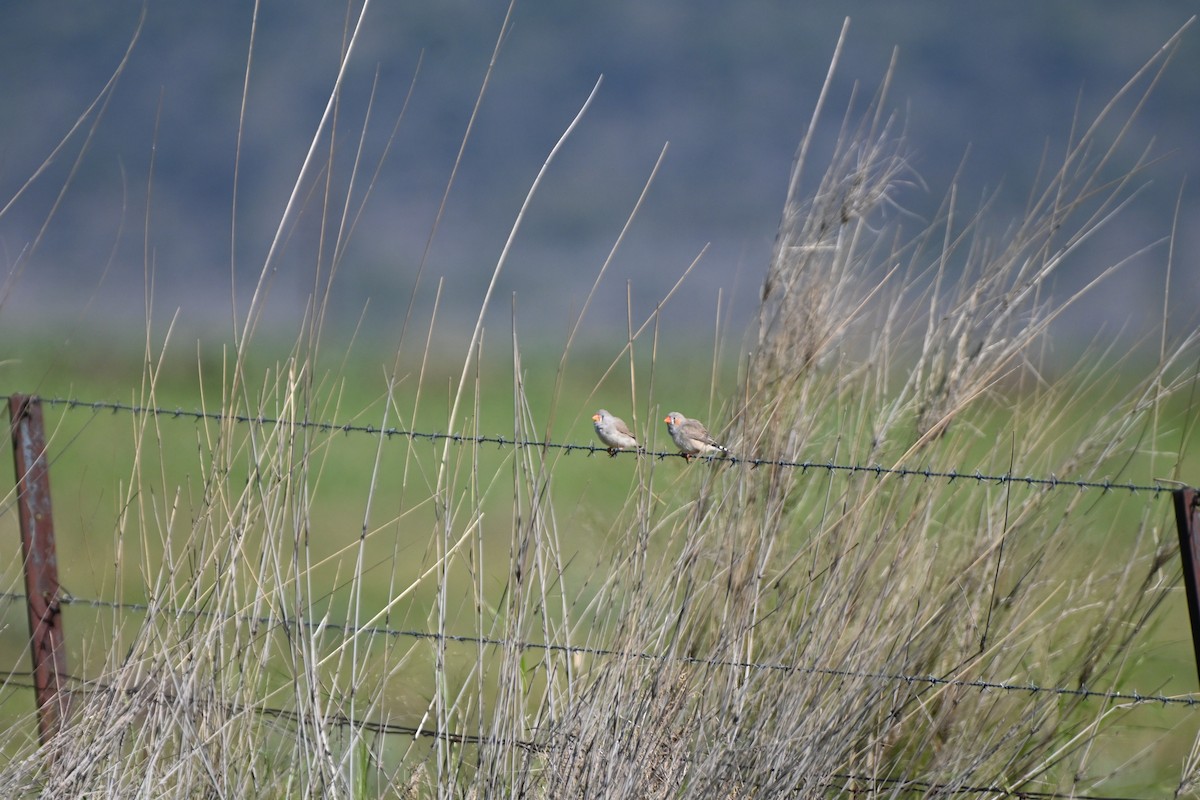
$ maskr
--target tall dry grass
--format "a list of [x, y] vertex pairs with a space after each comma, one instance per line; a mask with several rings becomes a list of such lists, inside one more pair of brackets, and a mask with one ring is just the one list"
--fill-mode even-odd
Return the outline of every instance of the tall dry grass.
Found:
[[[1167, 506], [1157, 499], [1019, 485], [640, 457], [588, 461], [600, 482], [631, 461], [624, 504], [600, 510], [561, 505], [555, 478], [569, 468], [561, 451], [448, 441], [438, 445], [376, 437], [358, 538], [330, 555], [313, 528], [315, 508], [338, 435], [303, 423], [351, 413], [316, 375], [324, 312], [318, 299], [292, 353], [264, 375], [251, 372], [258, 297], [207, 410], [270, 417], [273, 425], [209, 419], [195, 427], [199, 478], [179, 486], [157, 465], [170, 420], [139, 416], [130, 445], [138, 455], [113, 527], [124, 569], [142, 578], [148, 609], [141, 614], [112, 610], [112, 642], [95, 641], [105, 666], [73, 684], [70, 724], [49, 746], [18, 745], [0, 771], [3, 794], [54, 797], [583, 797], [950, 796], [965, 789], [1105, 794], [1149, 779], [1185, 792], [1197, 779], [1194, 755], [1180, 775], [1135, 771], [1141, 707], [1069, 693], [983, 690], [972, 681], [1104, 690], [1123, 688], [1177, 575]], [[1181, 421], [1175, 400], [1194, 390], [1195, 337], [1169, 349], [1117, 392], [1110, 371], [1139, 369], [1104, 354], [1053, 377], [1041, 361], [1050, 322], [1077, 297], [1054, 300], [1046, 286], [1075, 248], [1126, 202], [1134, 175], [1107, 178], [1109, 143], [1085, 127], [1014, 227], [990, 241], [977, 216], [965, 223], [952, 187], [941, 217], [906, 237], [895, 209], [910, 174], [896, 120], [887, 113], [886, 84], [864, 109], [850, 112], [821, 177], [808, 188], [812, 143], [825, 95], [798, 153], [757, 319], [733, 390], [717, 393], [714, 425], [739, 457], [978, 469], [993, 474], [1129, 479], [1176, 476], [1186, 436], [1169, 438]], [[609, 371], [629, 363], [632, 403], [657, 420], [655, 388], [678, 378], [660, 357], [654, 318], [634, 326]], [[486, 397], [482, 311], [446, 409], [445, 428], [471, 436]], [[390, 375], [380, 426], [405, 425], [428, 403], [432, 324], [415, 373]], [[511, 339], [512, 437], [539, 442], [551, 428], [533, 412], [515, 327]], [[418, 594], [429, 603], [422, 636], [380, 634]], [[154, 406], [164, 346], [148, 340], [143, 403]], [[375, 545], [392, 537], [395, 554], [382, 597]], [[327, 603], [329, 561], [337, 561], [340, 605]], [[410, 401], [396, 391], [402, 380], [421, 387]]]

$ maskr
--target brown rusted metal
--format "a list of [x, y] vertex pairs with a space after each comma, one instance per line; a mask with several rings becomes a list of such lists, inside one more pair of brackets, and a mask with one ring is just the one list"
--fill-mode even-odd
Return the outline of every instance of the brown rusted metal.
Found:
[[1193, 643], [1198, 675], [1200, 678], [1200, 503], [1196, 490], [1192, 488], [1183, 488], [1172, 491], [1180, 545], [1180, 549]]
[[54, 736], [66, 714], [67, 695], [61, 691], [61, 683], [67, 673], [53, 522], [42, 408], [38, 398], [12, 394], [9, 402], [23, 559], [35, 689], [38, 712], [40, 741], [45, 745]]

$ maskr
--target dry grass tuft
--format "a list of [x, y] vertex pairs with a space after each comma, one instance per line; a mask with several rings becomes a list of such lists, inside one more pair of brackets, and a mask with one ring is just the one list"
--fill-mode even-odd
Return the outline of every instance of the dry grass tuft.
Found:
[[[76, 688], [71, 726], [45, 751], [21, 746], [0, 771], [5, 796], [739, 798], [792, 795], [947, 796], [965, 788], [1103, 794], [1122, 782], [1135, 708], [1069, 693], [981, 690], [973, 681], [1121, 690], [1174, 579], [1171, 523], [1164, 504], [1134, 497], [996, 484], [626, 456], [586, 462], [598, 482], [629, 464], [627, 500], [607, 516], [560, 500], [559, 477], [576, 468], [555, 450], [375, 440], [359, 540], [331, 553], [314, 525], [326, 469], [344, 438], [299, 423], [336, 417], [338, 392], [314, 379], [323, 311], [317, 306], [291, 357], [259, 379], [248, 370], [254, 308], [213, 408], [280, 420], [266, 426], [204, 420], [195, 429], [200, 479], [176, 486], [156, 466], [166, 421], [140, 416], [132, 442], [140, 456], [115, 527], [125, 569], [141, 574], [150, 610], [139, 618], [115, 617], [103, 673]], [[1195, 337], [1168, 352], [1123, 394], [1113, 391], [1107, 357], [1051, 380], [1038, 359], [1043, 336], [1066, 303], [1050, 300], [1045, 285], [1074, 248], [1126, 200], [1129, 175], [1110, 180], [1095, 126], [1084, 130], [1017, 225], [996, 242], [982, 235], [977, 218], [962, 225], [953, 189], [941, 217], [911, 239], [903, 237], [895, 205], [910, 172], [882, 89], [863, 115], [848, 118], [816, 191], [802, 192], [809, 142], [802, 143], [737, 392], [718, 398], [732, 449], [742, 457], [973, 468], [992, 473], [1124, 478], [1144, 452], [1183, 454], [1168, 434], [1194, 382]], [[478, 326], [451, 392], [446, 429], [473, 435], [485, 397], [483, 325]], [[419, 373], [391, 378], [382, 426], [411, 423], [428, 394], [432, 323]], [[530, 400], [513, 326], [512, 436], [533, 441], [548, 435]], [[631, 356], [648, 327], [631, 325], [625, 355], [642, 391], [672, 377], [657, 359], [640, 375]], [[412, 618], [414, 607], [426, 637], [380, 636], [368, 628]], [[139, 401], [155, 405], [157, 367], [151, 366]], [[395, 390], [402, 379], [420, 386], [410, 409]], [[1195, 749], [1177, 791], [1196, 786]]]

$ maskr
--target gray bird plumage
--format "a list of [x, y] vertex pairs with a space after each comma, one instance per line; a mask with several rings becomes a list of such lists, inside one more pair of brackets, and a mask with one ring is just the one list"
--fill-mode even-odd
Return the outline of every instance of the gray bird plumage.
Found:
[[622, 419], [614, 416], [604, 409], [599, 409], [597, 413], [593, 415], [594, 428], [598, 437], [608, 450], [609, 454], [614, 457], [622, 450], [641, 450], [636, 438]]
[[678, 412], [670, 412], [664, 420], [672, 439], [686, 459], [690, 460], [692, 456], [703, 455], [714, 452], [729, 453], [728, 449], [713, 438], [703, 424], [696, 420], [688, 418]]

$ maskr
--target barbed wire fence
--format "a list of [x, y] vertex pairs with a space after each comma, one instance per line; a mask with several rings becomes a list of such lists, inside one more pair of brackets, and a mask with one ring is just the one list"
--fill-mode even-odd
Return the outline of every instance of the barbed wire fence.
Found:
[[[513, 438], [500, 435], [473, 435], [453, 432], [427, 431], [359, 424], [189, 410], [112, 402], [53, 397], [37, 399], [46, 406], [151, 416], [165, 418], [272, 426], [285, 424], [296, 429], [327, 433], [364, 434], [417, 441], [449, 441], [456, 444], [555, 450], [567, 453], [609, 454], [608, 448], [600, 445]], [[1145, 484], [1107, 479], [1087, 480], [1064, 478], [1052, 474], [1043, 476], [985, 473], [976, 469], [936, 469], [929, 467], [888, 467], [881, 464], [838, 463], [834, 461], [749, 458], [728, 454], [721, 456], [691, 456], [692, 460], [757, 468], [767, 466], [801, 470], [934, 480], [971, 481], [1001, 485], [1010, 484], [1051, 489], [1069, 488], [1154, 494], [1173, 491], [1177, 487], [1161, 481]], [[623, 451], [621, 455], [646, 457], [658, 459], [685, 458], [681, 453], [665, 451]]]
[[[100, 599], [65, 596], [59, 601], [62, 606], [83, 606], [135, 614], [166, 613], [176, 617], [205, 618], [222, 623], [232, 622], [254, 625], [263, 633], [272, 628], [296, 627], [315, 633], [327, 632], [355, 636], [415, 639], [524, 651], [539, 651], [570, 656], [585, 656], [646, 661], [670, 661], [694, 666], [821, 675], [830, 677], [861, 678], [915, 685], [941, 686], [1030, 694], [1044, 694], [1120, 703], [1130, 706], [1148, 704], [1200, 708], [1200, 694], [1168, 695], [1153, 693], [1107, 691], [1078, 687], [1044, 686], [1026, 683], [841, 669], [777, 662], [762, 662], [681, 655], [672, 655], [589, 646], [560, 644], [514, 639], [373, 626], [357, 626], [345, 623], [292, 618], [230, 614], [190, 609], [165, 609], [145, 603], [120, 602]], [[26, 601], [25, 594], [0, 591], [0, 600], [13, 603]]]
[[[24, 592], [0, 592], [0, 602], [29, 604], [34, 670], [0, 672], [0, 686], [35, 690], [40, 711], [54, 704], [45, 701], [47, 688], [76, 694], [144, 691], [146, 687], [111, 685], [101, 681], [71, 675], [61, 663], [48, 688], [45, 665], [38, 667], [38, 652], [62, 646], [61, 619], [63, 607], [82, 606], [129, 614], [170, 614], [273, 627], [298, 627], [314, 633], [333, 632], [350, 636], [401, 638], [523, 651], [539, 651], [569, 656], [677, 662], [704, 667], [786, 672], [885, 681], [901, 684], [1068, 697], [1130, 707], [1152, 704], [1185, 709], [1200, 709], [1200, 693], [1171, 695], [1154, 692], [1098, 690], [1087, 686], [1045, 686], [1027, 682], [850, 670], [811, 665], [709, 658], [430, 631], [269, 616], [238, 615], [191, 609], [167, 609], [155, 605], [73, 596], [62, 590], [55, 574], [51, 576], [52, 591], [35, 613], [36, 593]], [[1106, 479], [1075, 479], [1053, 475], [1020, 475], [955, 468], [903, 467], [826, 461], [749, 458], [728, 454], [720, 457], [702, 456], [691, 459], [753, 469], [765, 466], [808, 471], [995, 485], [1016, 485], [1050, 491], [1067, 489], [1157, 495], [1170, 492], [1175, 500], [1198, 666], [1200, 671], [1200, 636], [1195, 636], [1200, 615], [1200, 558], [1193, 565], [1191, 548], [1183, 546], [1185, 531], [1200, 543], [1200, 498], [1194, 490], [1157, 479], [1147, 484]], [[436, 431], [423, 431], [361, 424], [193, 410], [61, 397], [44, 398], [13, 394], [6, 396], [13, 416], [14, 457], [17, 449], [17, 407], [44, 406], [171, 419], [267, 426], [283, 425], [323, 433], [360, 434], [421, 441], [580, 453], [614, 455], [601, 445]], [[482, 735], [440, 730], [326, 713], [321, 722], [386, 735], [424, 736], [457, 744], [509, 746], [536, 751], [548, 749], [548, 744], [529, 740], [501, 740]], [[998, 786], [943, 786], [927, 782], [838, 773], [822, 780], [858, 783], [879, 790], [904, 788], [955, 794], [981, 794], [1034, 799], [1079, 798], [1095, 800], [1124, 800], [1114, 797], [1011, 789]], [[233, 709], [294, 723], [302, 722], [300, 713], [279, 707], [257, 706]], [[683, 457], [681, 453], [640, 450], [620, 454], [659, 459]], [[57, 640], [39, 642], [36, 615], [44, 627], [58, 626]], [[18, 502], [29, 491], [18, 463]], [[40, 720], [44, 741], [58, 719]], [[36, 456], [46, 462], [44, 441]], [[39, 560], [25, 552], [26, 565]]]
[[[821, 790], [858, 788], [854, 793], [862, 793], [865, 787], [876, 790], [933, 792], [948, 795], [990, 795], [996, 797], [1012, 797], [1021, 800], [1141, 800], [1141, 798], [1011, 788], [997, 785], [969, 785], [941, 783], [924, 780], [838, 772], [827, 775], [808, 775]], [[526, 740], [438, 730], [386, 721], [364, 720], [326, 711], [322, 713], [320, 721], [324, 725], [356, 729], [363, 732], [382, 735], [397, 735], [440, 740], [451, 744], [516, 748], [541, 754], [553, 749], [553, 745]], [[71, 692], [77, 695], [130, 695], [152, 690], [164, 702], [179, 700], [176, 695], [159, 687], [152, 689], [135, 685], [118, 686], [105, 682], [64, 675], [62, 680], [73, 685]], [[229, 715], [250, 714], [290, 724], [302, 724], [306, 715], [295, 710], [270, 706], [226, 703], [223, 708]], [[21, 683], [18, 678], [28, 677], [30, 673], [11, 672], [0, 675], [4, 685], [14, 688], [30, 690], [35, 688], [33, 684]], [[797, 789], [791, 793], [797, 796], [801, 790]]]

